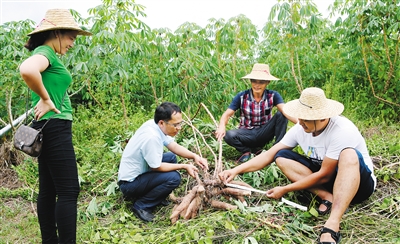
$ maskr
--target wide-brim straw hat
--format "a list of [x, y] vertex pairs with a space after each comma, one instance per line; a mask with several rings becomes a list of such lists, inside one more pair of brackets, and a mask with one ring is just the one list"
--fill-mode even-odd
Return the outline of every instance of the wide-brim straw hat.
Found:
[[283, 112], [288, 115], [295, 118], [307, 120], [317, 120], [330, 118], [339, 115], [343, 112], [344, 108], [343, 104], [335, 100], [327, 99], [323, 90], [315, 87], [310, 87], [312, 88], [307, 88], [302, 91], [300, 98], [289, 102], [285, 104], [283, 108]]
[[280, 80], [280, 79], [270, 74], [270, 70], [268, 65], [266, 64], [254, 64], [253, 68], [250, 74], [245, 75], [247, 76], [242, 77], [242, 79], [246, 79], [263, 80], [269, 81], [272, 80]]
[[51, 30], [57, 30], [61, 29], [78, 31], [78, 35], [83, 35], [88, 36], [93, 34], [80, 28], [76, 22], [75, 21], [72, 15], [68, 9], [51, 9], [46, 12], [44, 19], [43, 19], [38, 25], [35, 30], [28, 34], [28, 36], [38, 33]]

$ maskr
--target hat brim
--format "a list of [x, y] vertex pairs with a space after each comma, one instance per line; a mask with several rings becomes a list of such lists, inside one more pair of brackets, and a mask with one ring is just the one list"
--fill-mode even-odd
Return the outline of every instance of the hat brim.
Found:
[[304, 105], [300, 103], [299, 99], [295, 99], [297, 100], [290, 101], [284, 105], [283, 109], [283, 113], [295, 118], [307, 120], [317, 120], [331, 118], [335, 116], [339, 115], [343, 112], [344, 108], [343, 104], [335, 100], [327, 99], [326, 106], [321, 109], [314, 109]]
[[86, 31], [79, 28], [67, 27], [61, 27], [57, 26], [59, 27], [53, 27], [41, 29], [35, 30], [28, 34], [28, 36], [30, 36], [34, 34], [43, 32], [51, 30], [62, 30], [60, 29], [66, 30], [77, 31], [78, 33], [78, 35], [90, 36], [93, 34], [90, 32]]
[[264, 80], [268, 81], [273, 80], [280, 80], [280, 79], [276, 77], [271, 75], [267, 75], [261, 74], [260, 75], [256, 74], [251, 74], [251, 73], [247, 75], [241, 78], [243, 79], [247, 79]]

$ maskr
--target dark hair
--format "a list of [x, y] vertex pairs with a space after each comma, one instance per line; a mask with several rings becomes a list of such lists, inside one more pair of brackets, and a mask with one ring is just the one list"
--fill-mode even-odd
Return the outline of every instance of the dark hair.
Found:
[[61, 35], [62, 34], [72, 30], [58, 29], [60, 30], [50, 30], [36, 33], [30, 36], [30, 37], [24, 46], [26, 48], [30, 51], [32, 51], [39, 46], [43, 45], [46, 40], [49, 39], [50, 35], [56, 31], [59, 31]]
[[172, 115], [176, 113], [181, 113], [181, 110], [179, 106], [174, 103], [170, 102], [164, 102], [158, 106], [155, 111], [154, 120], [157, 125], [160, 120], [164, 120], [166, 121], [170, 120]]

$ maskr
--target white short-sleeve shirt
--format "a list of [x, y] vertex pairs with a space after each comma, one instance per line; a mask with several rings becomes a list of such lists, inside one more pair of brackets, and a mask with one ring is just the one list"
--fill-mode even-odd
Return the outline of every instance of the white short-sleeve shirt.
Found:
[[164, 146], [169, 145], [175, 138], [165, 135], [152, 118], [146, 122], [137, 130], [124, 149], [120, 163], [118, 175], [118, 180], [128, 181], [132, 182], [138, 176], [150, 170], [150, 168], [156, 168], [160, 167], [162, 159]]
[[372, 161], [367, 148], [366, 143], [363, 137], [356, 126], [348, 119], [342, 116], [337, 116], [332, 118], [331, 118], [325, 130], [319, 135], [314, 137], [311, 133], [306, 133], [300, 124], [297, 124], [288, 131], [280, 142], [290, 147], [300, 146], [304, 153], [310, 158], [321, 160], [326, 156], [337, 161], [342, 150], [346, 148], [356, 148], [362, 155], [365, 163], [371, 172], [371, 174], [376, 185], [376, 178], [374, 174]]

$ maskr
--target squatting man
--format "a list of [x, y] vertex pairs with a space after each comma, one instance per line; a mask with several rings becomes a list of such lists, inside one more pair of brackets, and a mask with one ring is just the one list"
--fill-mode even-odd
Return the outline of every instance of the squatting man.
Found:
[[[208, 170], [208, 165], [207, 160], [192, 152], [175, 142], [173, 137], [177, 135], [180, 130], [183, 122], [181, 110], [178, 105], [170, 102], [164, 102], [156, 108], [154, 118], [147, 121], [138, 129], [128, 143], [123, 153], [120, 163], [118, 175], [118, 184], [126, 200], [132, 200], [134, 203], [131, 209], [136, 216], [143, 220], [148, 222], [153, 220], [155, 216], [152, 214], [152, 210], [159, 205], [168, 205], [166, 198], [181, 183], [181, 177], [178, 170], [184, 169], [194, 178], [198, 171], [196, 167], [190, 164], [181, 164], [177, 163], [177, 155], [186, 158], [191, 159], [204, 170]], [[170, 151], [163, 152], [164, 146]]]
[[[285, 186], [275, 187], [267, 191], [266, 195], [271, 198], [278, 199], [287, 193], [292, 191], [307, 190], [317, 195], [321, 200], [318, 212], [322, 214], [330, 214], [321, 231], [318, 243], [339, 243], [341, 236], [339, 229], [341, 219], [350, 203], [359, 203], [369, 198], [376, 188], [376, 178], [373, 171], [373, 164], [368, 152], [365, 141], [358, 129], [350, 120], [340, 115], [344, 109], [343, 104], [334, 100], [327, 99], [323, 90], [314, 87], [305, 89], [301, 94], [300, 99], [293, 100], [284, 105], [283, 112], [288, 115], [296, 118], [300, 121], [290, 129], [281, 140], [267, 151], [232, 169], [226, 170], [219, 174], [220, 179], [225, 183], [233, 180], [236, 175], [247, 172], [252, 172], [262, 169], [274, 161], [292, 183]], [[292, 151], [298, 144], [306, 155], [304, 156]]]

